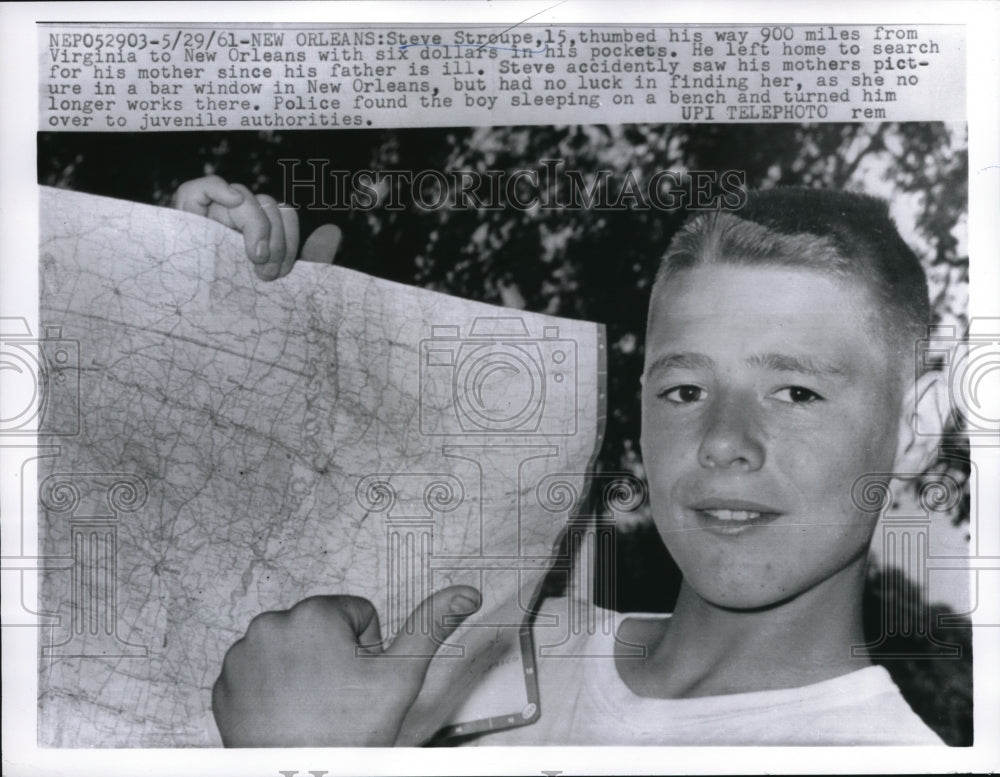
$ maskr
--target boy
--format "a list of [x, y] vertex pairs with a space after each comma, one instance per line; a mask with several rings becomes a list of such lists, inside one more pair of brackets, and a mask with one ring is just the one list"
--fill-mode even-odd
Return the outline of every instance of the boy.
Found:
[[[941, 744], [936, 735], [911, 711], [885, 671], [851, 651], [864, 643], [861, 608], [867, 550], [879, 515], [851, 498], [861, 477], [924, 471], [936, 451], [933, 438], [913, 432], [916, 413], [924, 430], [942, 422], [938, 375], [926, 372], [914, 380], [911, 354], [930, 317], [925, 274], [878, 200], [844, 193], [791, 189], [751, 194], [741, 212], [698, 215], [673, 239], [657, 275], [649, 310], [642, 394], [642, 448], [654, 520], [685, 578], [672, 616], [618, 615], [617, 636], [587, 635], [538, 666], [542, 715], [534, 725], [482, 736], [480, 744], [688, 744], [692, 745]], [[258, 618], [228, 654], [212, 700], [216, 719], [226, 745], [394, 745], [421, 687], [428, 662], [398, 658], [428, 636], [402, 634], [385, 652], [354, 648], [380, 641], [371, 604], [352, 597], [322, 597]], [[190, 182], [178, 190], [177, 205], [240, 229], [260, 278], [277, 278], [291, 269], [298, 241], [295, 213], [213, 177]], [[475, 590], [457, 587], [436, 594], [435, 612], [470, 613], [479, 603]], [[320, 234], [307, 241], [302, 258], [331, 261], [333, 240]], [[586, 661], [572, 656], [602, 654], [607, 658]], [[438, 640], [452, 631], [439, 626]]]

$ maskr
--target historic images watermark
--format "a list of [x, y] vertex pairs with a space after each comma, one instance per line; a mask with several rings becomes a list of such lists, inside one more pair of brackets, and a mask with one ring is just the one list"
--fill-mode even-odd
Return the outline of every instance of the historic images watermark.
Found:
[[360, 211], [380, 210], [400, 211], [412, 208], [429, 211], [445, 209], [454, 210], [500, 211], [563, 210], [624, 211], [632, 210], [693, 211], [739, 210], [746, 201], [746, 176], [743, 170], [661, 170], [641, 176], [630, 170], [569, 170], [562, 159], [541, 159], [536, 167], [523, 169], [451, 170], [344, 170], [331, 168], [331, 159], [281, 159], [283, 202], [309, 210]]

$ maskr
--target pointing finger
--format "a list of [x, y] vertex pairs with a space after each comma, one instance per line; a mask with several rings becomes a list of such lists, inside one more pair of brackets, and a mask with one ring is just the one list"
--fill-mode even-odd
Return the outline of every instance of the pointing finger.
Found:
[[423, 601], [412, 613], [384, 655], [395, 657], [412, 657], [416, 659], [408, 663], [422, 680], [431, 659], [439, 647], [457, 628], [463, 619], [477, 610], [481, 603], [481, 596], [477, 590], [468, 586], [453, 586], [435, 593]]

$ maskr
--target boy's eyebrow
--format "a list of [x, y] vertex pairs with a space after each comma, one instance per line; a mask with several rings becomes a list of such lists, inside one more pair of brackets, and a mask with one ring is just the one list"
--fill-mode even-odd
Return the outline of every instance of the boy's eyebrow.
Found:
[[670, 353], [662, 355], [654, 360], [647, 368], [647, 374], [651, 375], [672, 369], [711, 369], [714, 365], [714, 361], [706, 355], [698, 353], [686, 352], [684, 353]]
[[[846, 374], [846, 370], [840, 365], [805, 355], [794, 355], [778, 353], [765, 353], [751, 356], [746, 360], [749, 367], [764, 368], [775, 371], [797, 373], [822, 377], [838, 377]], [[672, 369], [712, 369], [715, 365], [714, 359], [704, 354], [689, 352], [665, 354], [655, 359], [648, 367], [647, 374], [651, 375]]]
[[776, 371], [801, 373], [823, 377], [834, 377], [846, 375], [845, 369], [840, 365], [805, 355], [793, 355], [777, 353], [767, 353], [750, 357], [747, 361], [750, 366], [757, 367], [762, 367]]

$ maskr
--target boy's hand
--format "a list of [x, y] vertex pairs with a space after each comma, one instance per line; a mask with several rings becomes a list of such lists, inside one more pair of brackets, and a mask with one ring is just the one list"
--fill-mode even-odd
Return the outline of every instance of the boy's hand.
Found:
[[319, 596], [306, 599], [288, 611], [265, 613], [252, 621], [245, 637], [232, 646], [225, 657], [222, 672], [213, 689], [213, 713], [226, 747], [337, 746], [393, 746], [404, 717], [420, 691], [430, 661], [438, 646], [456, 629], [458, 623], [442, 624], [442, 616], [449, 613], [457, 622], [478, 609], [481, 597], [472, 587], [454, 586], [434, 594], [414, 610], [402, 631], [384, 651], [376, 612], [368, 600], [351, 596]]
[[[294, 208], [280, 207], [274, 198], [267, 195], [255, 195], [243, 185], [229, 184], [218, 176], [208, 176], [183, 183], [174, 195], [173, 207], [207, 217], [242, 233], [248, 258], [254, 263], [256, 273], [262, 280], [272, 280], [286, 275], [291, 269], [298, 254], [299, 232], [298, 218]], [[332, 263], [341, 238], [340, 230], [335, 225], [325, 225], [314, 232], [303, 246], [301, 260]]]

